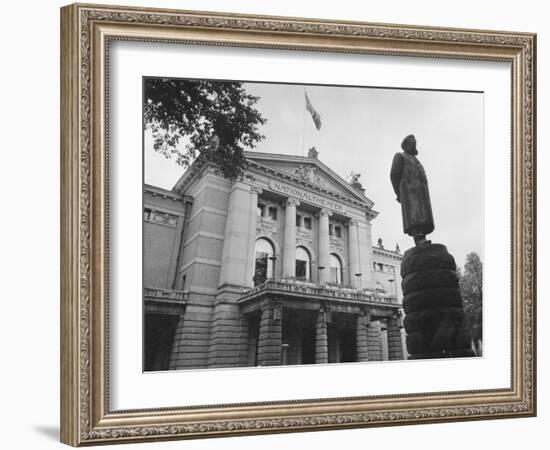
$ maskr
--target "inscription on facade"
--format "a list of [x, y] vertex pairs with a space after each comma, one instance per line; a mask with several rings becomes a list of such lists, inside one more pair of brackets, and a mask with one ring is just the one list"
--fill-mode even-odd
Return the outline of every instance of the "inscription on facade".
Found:
[[343, 206], [336, 202], [302, 190], [284, 183], [270, 180], [269, 184], [269, 188], [275, 191], [288, 195], [324, 208], [332, 209], [333, 211], [343, 212]]

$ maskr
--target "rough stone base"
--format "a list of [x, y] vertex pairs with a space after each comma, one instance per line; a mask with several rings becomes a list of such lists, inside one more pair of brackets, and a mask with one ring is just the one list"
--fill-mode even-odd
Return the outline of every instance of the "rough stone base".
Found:
[[233, 367], [238, 367], [246, 364], [248, 351], [245, 319], [241, 317], [238, 305], [231, 302], [224, 302], [223, 300], [216, 303], [214, 310], [209, 342], [208, 363], [208, 368]]
[[170, 365], [170, 370], [185, 369], [191, 369], [206, 368], [209, 345], [210, 331], [212, 319], [211, 307], [206, 307], [189, 305], [184, 316], [180, 320], [177, 327], [173, 344]]
[[401, 266], [402, 286], [404, 295], [403, 308], [405, 313], [404, 326], [407, 333], [407, 349], [410, 355], [410, 359], [417, 359], [476, 356], [470, 347], [471, 340], [459, 290], [454, 259], [443, 244], [429, 244], [414, 247], [406, 251]]

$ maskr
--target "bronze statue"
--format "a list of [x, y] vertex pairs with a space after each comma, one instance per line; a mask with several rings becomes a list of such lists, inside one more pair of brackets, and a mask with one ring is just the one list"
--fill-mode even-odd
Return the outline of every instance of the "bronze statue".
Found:
[[401, 145], [404, 152], [395, 154], [391, 168], [390, 177], [393, 188], [398, 200], [401, 204], [404, 233], [413, 236], [416, 246], [428, 242], [425, 236], [434, 230], [434, 225], [426, 174], [422, 165], [416, 157], [417, 152], [415, 135], [408, 135], [403, 141]]

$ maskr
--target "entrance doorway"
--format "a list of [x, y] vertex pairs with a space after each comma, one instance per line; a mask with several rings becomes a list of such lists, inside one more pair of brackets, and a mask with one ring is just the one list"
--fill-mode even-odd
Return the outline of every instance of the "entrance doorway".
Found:
[[328, 349], [329, 363], [352, 362], [357, 362], [357, 340], [356, 335], [357, 331], [356, 316], [351, 314], [337, 313], [332, 314], [332, 321], [328, 327]]
[[316, 337], [315, 333], [316, 311], [312, 311], [284, 308], [283, 316], [282, 342], [285, 346], [283, 350], [286, 354], [284, 359], [288, 365], [315, 364], [315, 341]]

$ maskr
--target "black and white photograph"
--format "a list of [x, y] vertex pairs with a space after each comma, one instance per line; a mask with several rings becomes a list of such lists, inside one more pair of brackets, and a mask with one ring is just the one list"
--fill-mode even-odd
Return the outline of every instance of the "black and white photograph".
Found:
[[312, 85], [223, 80], [150, 77], [143, 78], [143, 371], [353, 363], [483, 356], [483, 248], [484, 92], [360, 86]]

